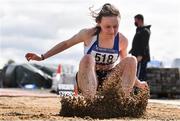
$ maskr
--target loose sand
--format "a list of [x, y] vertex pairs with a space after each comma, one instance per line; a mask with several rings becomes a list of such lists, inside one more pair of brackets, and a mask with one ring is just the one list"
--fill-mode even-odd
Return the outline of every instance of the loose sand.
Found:
[[[34, 95], [29, 96], [31, 95], [21, 97], [20, 95], [11, 97], [7, 96], [3, 95], [5, 96], [0, 97], [0, 120], [20, 120], [18, 121], [27, 120], [53, 120], [51, 121], [58, 120], [101, 120], [99, 119], [92, 119], [88, 116], [84, 118], [74, 117], [67, 117], [59, 116], [59, 112], [61, 108], [60, 105], [60, 97], [59, 97], [54, 94], [54, 96], [47, 96], [38, 95], [40, 96]], [[173, 104], [168, 101], [170, 103], [166, 103], [166, 101], [160, 101], [150, 99], [148, 103], [147, 108], [145, 114], [138, 118], [123, 117], [106, 119], [101, 119], [104, 120], [132, 120], [138, 121], [141, 120], [180, 120], [180, 106], [179, 104], [180, 100], [179, 100], [175, 102], [179, 102]]]

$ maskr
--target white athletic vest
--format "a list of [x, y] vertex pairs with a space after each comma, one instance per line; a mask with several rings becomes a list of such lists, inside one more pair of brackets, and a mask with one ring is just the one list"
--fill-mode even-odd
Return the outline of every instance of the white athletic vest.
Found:
[[103, 48], [99, 47], [98, 42], [99, 39], [99, 35], [94, 36], [89, 46], [84, 46], [84, 53], [86, 54], [90, 54], [94, 56], [95, 58], [96, 64], [104, 65], [108, 65], [113, 64], [118, 60], [119, 56], [119, 34], [117, 34], [114, 40], [114, 45], [112, 49], [107, 48]]

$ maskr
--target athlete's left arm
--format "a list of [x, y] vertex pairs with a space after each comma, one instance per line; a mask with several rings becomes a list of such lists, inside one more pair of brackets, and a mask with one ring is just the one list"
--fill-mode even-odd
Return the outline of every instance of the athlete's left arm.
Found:
[[119, 47], [120, 51], [119, 49], [120, 55], [121, 60], [122, 59], [126, 57], [127, 57], [128, 53], [127, 54], [128, 40], [123, 34], [119, 33]]

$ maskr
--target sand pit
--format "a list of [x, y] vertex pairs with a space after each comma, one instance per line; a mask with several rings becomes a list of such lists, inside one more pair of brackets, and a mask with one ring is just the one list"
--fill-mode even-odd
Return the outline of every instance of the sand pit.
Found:
[[[131, 98], [127, 99], [123, 98], [123, 94], [121, 90], [121, 87], [117, 86], [117, 82], [112, 83], [110, 81], [106, 81], [111, 83], [105, 84], [103, 91], [100, 91], [98, 95], [103, 95], [105, 98], [95, 98], [94, 101], [85, 100], [84, 102], [83, 98], [78, 97], [70, 99], [71, 98], [61, 98], [55, 94], [51, 94], [48, 90], [43, 90], [25, 91], [20, 89], [16, 90], [9, 89], [5, 90], [4, 89], [0, 90], [0, 120], [16, 120], [20, 121], [27, 120], [54, 120], [52, 121], [59, 120], [101, 120], [105, 121], [120, 120], [131, 120], [135, 121], [144, 120], [180, 120], [180, 100], [177, 100], [177, 103], [173, 104], [169, 103], [162, 103], [158, 101], [154, 100], [150, 100], [148, 103], [148, 92], [140, 92], [136, 95], [131, 94]], [[61, 105], [66, 102], [68, 104]], [[166, 102], [164, 100], [161, 101]], [[74, 107], [70, 106], [74, 105]], [[71, 100], [74, 99], [74, 101]]]
[[[72, 117], [59, 116], [59, 112], [61, 108], [60, 105], [60, 100], [62, 100], [58, 97], [29, 97], [25, 96], [27, 97], [0, 97], [0, 120], [12, 121], [16, 121], [16, 120], [20, 121], [27, 120], [25, 121], [38, 120], [44, 120], [48, 121], [49, 120], [54, 121], [65, 120], [63, 121], [71, 120], [75, 120], [79, 121], [86, 120], [99, 120], [101, 119], [93, 119], [87, 116], [83, 118], [70, 116]], [[169, 120], [180, 120], [180, 106], [172, 104], [158, 103], [154, 100], [150, 100], [146, 108], [145, 112], [142, 116], [137, 118], [133, 117], [129, 117], [109, 118], [105, 118], [101, 120], [105, 121], [118, 121], [116, 120], [123, 121], [121, 120], [127, 121], [131, 120], [135, 121], [139, 121], [146, 120], [144, 121], [151, 120], [164, 120], [162, 121]], [[180, 100], [176, 100], [176, 101], [180, 103]]]

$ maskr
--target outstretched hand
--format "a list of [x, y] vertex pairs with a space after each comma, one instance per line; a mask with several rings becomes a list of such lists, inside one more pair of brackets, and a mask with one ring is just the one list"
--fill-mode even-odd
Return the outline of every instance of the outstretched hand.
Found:
[[28, 61], [32, 60], [41, 61], [42, 60], [41, 56], [34, 53], [27, 53], [25, 56], [27, 60]]

